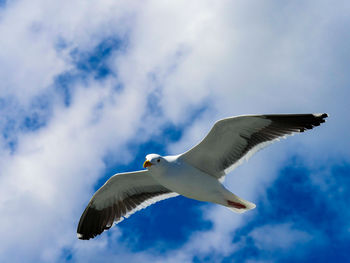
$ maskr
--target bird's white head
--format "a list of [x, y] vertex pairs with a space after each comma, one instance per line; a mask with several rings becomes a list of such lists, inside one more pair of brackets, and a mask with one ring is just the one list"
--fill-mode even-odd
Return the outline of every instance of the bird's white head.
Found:
[[157, 166], [158, 164], [158, 166], [162, 164], [165, 160], [163, 157], [157, 154], [149, 154], [146, 156], [146, 160], [143, 165], [144, 168], [148, 168], [152, 166]]

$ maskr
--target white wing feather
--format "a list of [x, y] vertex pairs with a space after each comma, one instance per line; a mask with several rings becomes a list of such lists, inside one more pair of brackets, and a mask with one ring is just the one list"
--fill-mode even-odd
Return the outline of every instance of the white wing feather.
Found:
[[228, 118], [217, 121], [205, 138], [197, 145], [188, 151], [182, 154], [179, 158], [201, 170], [219, 179], [223, 179], [224, 175], [231, 171], [258, 151], [278, 140], [294, 133], [301, 132], [319, 125], [326, 120], [327, 114], [279, 114], [277, 115], [248, 115]]
[[165, 199], [177, 196], [178, 194], [173, 192], [156, 182], [146, 169], [143, 171], [117, 174], [113, 176], [94, 194], [82, 215], [78, 227], [77, 231], [79, 239], [90, 239], [101, 233], [112, 226], [114, 222], [117, 223], [128, 217], [132, 214], [157, 202]]

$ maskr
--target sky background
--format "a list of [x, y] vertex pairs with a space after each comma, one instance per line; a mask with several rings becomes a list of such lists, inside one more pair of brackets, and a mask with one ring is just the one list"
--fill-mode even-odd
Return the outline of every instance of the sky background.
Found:
[[[0, 262], [299, 262], [349, 262], [348, 251], [350, 244], [350, 144], [349, 136], [350, 120], [349, 108], [350, 86], [350, 2], [325, 0], [295, 1], [232, 1], [224, 0], [164, 1], [0, 0]], [[76, 229], [80, 216], [92, 195], [109, 177], [115, 173], [142, 169], [144, 158], [148, 153], [179, 154], [193, 146], [206, 134], [217, 119], [242, 114], [285, 113], [310, 113], [327, 112], [330, 116], [325, 124], [309, 132], [291, 137], [266, 148], [227, 176], [224, 184], [236, 194], [257, 204], [257, 208], [244, 214], [236, 214], [223, 207], [178, 197], [163, 201], [137, 213], [92, 241], [77, 240]]]

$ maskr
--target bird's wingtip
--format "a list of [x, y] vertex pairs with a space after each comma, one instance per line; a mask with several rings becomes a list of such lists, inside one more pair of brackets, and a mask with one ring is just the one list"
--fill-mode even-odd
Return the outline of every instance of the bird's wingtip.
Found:
[[87, 238], [84, 238], [83, 234], [79, 233], [77, 233], [77, 238], [83, 240]]
[[324, 119], [330, 116], [326, 113], [316, 113], [318, 114], [313, 114], [315, 117]]

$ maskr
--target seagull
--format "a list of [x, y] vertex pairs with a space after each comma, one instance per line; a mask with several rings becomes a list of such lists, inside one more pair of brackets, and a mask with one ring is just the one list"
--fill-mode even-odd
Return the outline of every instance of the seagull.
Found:
[[111, 228], [114, 223], [118, 223], [135, 212], [159, 201], [180, 195], [197, 200], [218, 204], [226, 207], [237, 213], [243, 213], [256, 207], [256, 205], [237, 196], [224, 187], [222, 183], [225, 176], [245, 160], [264, 147], [286, 136], [305, 131], [319, 125], [324, 122], [328, 115], [324, 114], [284, 114], [262, 115], [245, 115], [226, 118], [216, 122], [204, 139], [191, 149], [184, 153], [172, 156], [161, 156], [157, 154], [148, 154], [143, 165], [146, 170], [115, 174], [94, 194], [83, 213], [78, 224], [77, 235], [79, 239], [87, 240], [94, 237]]

